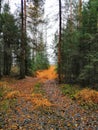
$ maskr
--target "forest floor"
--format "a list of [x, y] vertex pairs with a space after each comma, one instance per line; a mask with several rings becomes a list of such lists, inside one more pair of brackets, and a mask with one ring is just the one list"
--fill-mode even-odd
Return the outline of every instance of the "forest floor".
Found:
[[3, 78], [0, 83], [0, 88], [2, 91], [0, 98], [0, 130], [98, 130], [98, 110], [94, 111], [87, 110], [83, 109], [80, 105], [67, 96], [62, 94], [60, 87], [57, 85], [54, 79], [56, 75], [53, 71], [54, 67], [53, 69], [52, 67], [49, 73], [48, 70], [42, 71], [37, 72], [38, 76], [34, 78], [30, 77], [26, 77], [26, 78], [21, 80], [17, 80], [10, 78]]

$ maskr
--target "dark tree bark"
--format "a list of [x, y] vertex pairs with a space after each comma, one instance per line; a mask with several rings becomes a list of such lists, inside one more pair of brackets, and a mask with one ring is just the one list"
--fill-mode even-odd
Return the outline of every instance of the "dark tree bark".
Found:
[[24, 4], [23, 0], [21, 0], [21, 49], [20, 62], [20, 76], [21, 80], [23, 78], [25, 78], [25, 48], [24, 35], [24, 18], [23, 11], [24, 7], [23, 9]]
[[59, 36], [58, 49], [58, 80], [60, 84], [61, 82], [61, 31], [62, 22], [62, 18], [61, 14], [62, 16], [61, 7], [61, 0], [59, 0]]
[[0, 14], [1, 12], [1, 0], [0, 1]]
[[[2, 75], [1, 69], [2, 67], [1, 62], [1, 58], [3, 57], [0, 56], [0, 79]], [[1, 26], [1, 20], [0, 23], [0, 39], [1, 37], [1, 28], [2, 24]], [[1, 0], [0, 1], [0, 15], [1, 13]], [[0, 46], [0, 54], [1, 56], [1, 44]]]
[[9, 45], [5, 39], [3, 40], [5, 40], [4, 43], [4, 61], [3, 74], [5, 75], [9, 75], [10, 73], [12, 62], [12, 55], [10, 51], [10, 43]]
[[27, 52], [28, 54], [27, 50], [28, 52], [27, 48], [26, 35], [26, 27], [27, 29], [26, 21], [27, 17], [25, 16], [27, 15], [26, 12], [26, 0], [24, 0], [24, 29], [25, 41], [25, 47], [26, 45], [25, 50], [25, 74], [28, 75], [28, 55]]
[[24, 26], [25, 36], [26, 34], [26, 0], [24, 0]]

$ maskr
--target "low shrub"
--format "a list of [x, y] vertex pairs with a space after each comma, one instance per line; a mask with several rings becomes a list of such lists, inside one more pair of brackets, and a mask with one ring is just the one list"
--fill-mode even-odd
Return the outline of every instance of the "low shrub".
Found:
[[98, 107], [98, 92], [94, 90], [86, 88], [82, 90], [75, 95], [75, 97], [79, 104], [87, 108], [90, 108], [93, 107], [91, 108]]

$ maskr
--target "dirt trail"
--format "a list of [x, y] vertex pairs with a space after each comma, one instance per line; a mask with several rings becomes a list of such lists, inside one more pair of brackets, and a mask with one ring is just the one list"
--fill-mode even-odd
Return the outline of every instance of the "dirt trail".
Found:
[[55, 80], [49, 80], [44, 83], [44, 87], [43, 88], [46, 93], [47, 96], [52, 103], [56, 104], [56, 107], [54, 109], [55, 112], [58, 116], [63, 118], [65, 122], [65, 128], [62, 129], [67, 130], [94, 130], [98, 130], [98, 123], [97, 125], [98, 117], [98, 112], [94, 112], [86, 111], [77, 104], [71, 100], [71, 99], [66, 96], [64, 96], [61, 92], [59, 88], [56, 84]]
[[[98, 113], [93, 112], [89, 114], [89, 111], [85, 111], [81, 108], [74, 102], [70, 99], [62, 94], [59, 88], [54, 79], [55, 75], [55, 72], [53, 75], [52, 71], [46, 72], [48, 71], [44, 71], [44, 75], [41, 71], [41, 75], [36, 78], [28, 77], [22, 80], [16, 81], [12, 83], [10, 83], [10, 87], [15, 91], [19, 91], [20, 95], [16, 96], [16, 101], [17, 101], [14, 106], [11, 106], [7, 112], [0, 112], [0, 130], [98, 130], [98, 123], [97, 125], [98, 117]], [[42, 82], [43, 80], [43, 82], [40, 87], [40, 89], [45, 93], [42, 95], [39, 93], [34, 95], [38, 95], [36, 97], [32, 97], [32, 93], [37, 83]], [[49, 78], [48, 76], [49, 72], [51, 72]], [[39, 107], [34, 107], [37, 106]]]

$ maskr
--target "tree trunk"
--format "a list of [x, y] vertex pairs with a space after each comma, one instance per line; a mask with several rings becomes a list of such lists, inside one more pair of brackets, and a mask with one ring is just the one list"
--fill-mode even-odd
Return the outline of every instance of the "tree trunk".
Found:
[[79, 0], [79, 10], [78, 8], [79, 16], [79, 26], [78, 24], [79, 28], [80, 30], [81, 28], [82, 24], [81, 26], [82, 22], [82, 0]]
[[70, 32], [74, 31], [73, 30], [73, 16], [72, 5], [72, 3], [73, 5], [72, 0], [70, 0]]
[[20, 76], [21, 80], [23, 78], [25, 78], [25, 48], [24, 35], [24, 19], [23, 15], [24, 17], [23, 12], [23, 7], [24, 3], [23, 5], [23, 0], [21, 0], [21, 53], [20, 58], [21, 56], [20, 61]]
[[26, 36], [26, 0], [24, 0], [24, 30]]
[[[1, 58], [3, 57], [0, 56], [0, 79], [2, 75], [1, 72], [1, 66], [2, 68], [1, 63]], [[1, 38], [1, 26], [2, 26], [0, 22], [0, 40]], [[1, 13], [1, 0], [0, 1], [0, 15]], [[1, 56], [1, 44], [0, 46], [0, 54]]]
[[59, 36], [58, 49], [58, 82], [61, 83], [61, 23], [62, 25], [61, 21], [62, 21], [61, 13], [62, 15], [61, 10], [61, 0], [59, 0]]
[[9, 75], [10, 73], [12, 62], [12, 53], [10, 51], [10, 45], [6, 42], [8, 41], [5, 41], [4, 46], [4, 63], [3, 74], [5, 75]]
[[0, 79], [2, 76], [2, 46], [0, 44]]
[[1, 0], [0, 1], [0, 15], [1, 13]]
[[24, 29], [25, 41], [25, 74], [28, 75], [28, 53], [27, 55], [28, 52], [26, 38], [26, 17], [27, 19], [26, 14], [26, 0], [24, 0]]

